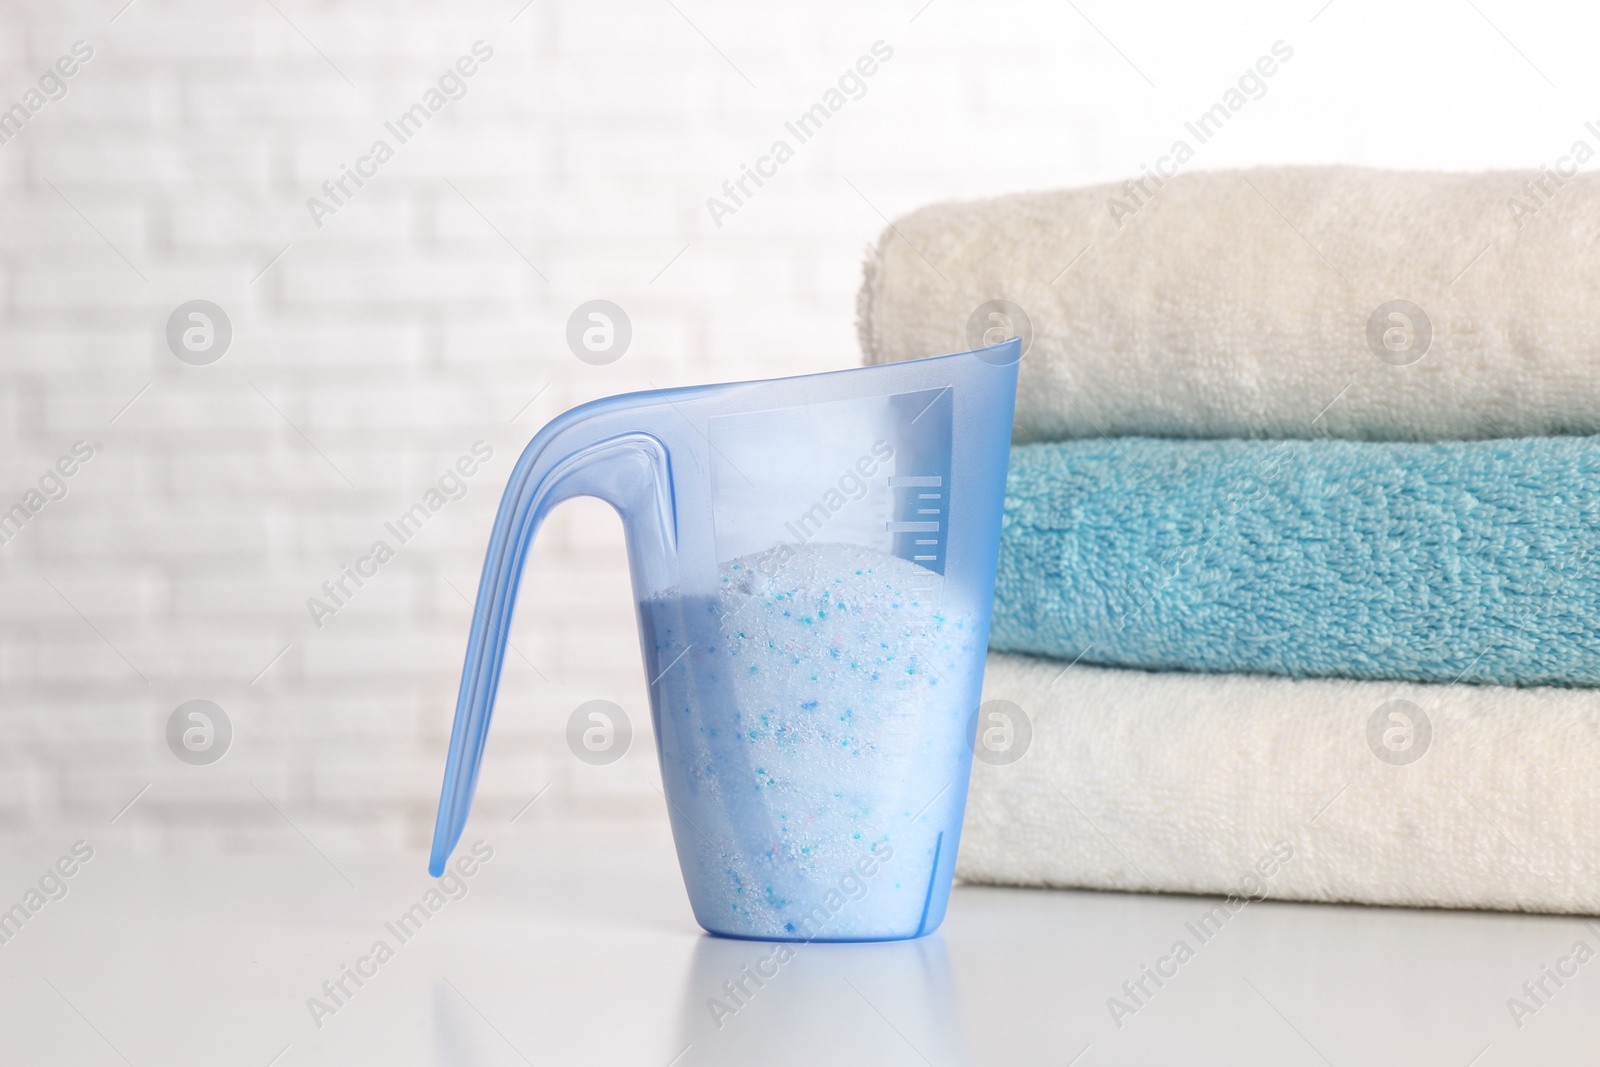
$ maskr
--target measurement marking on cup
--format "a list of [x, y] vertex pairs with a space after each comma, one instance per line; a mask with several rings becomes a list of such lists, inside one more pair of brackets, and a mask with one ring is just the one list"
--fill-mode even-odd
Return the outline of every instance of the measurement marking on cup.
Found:
[[[943, 478], [938, 475], [899, 475], [888, 478], [889, 488], [916, 488], [927, 489], [942, 488]], [[889, 521], [884, 524], [886, 532], [899, 534], [910, 533], [940, 533], [940, 523], [933, 520], [913, 520], [909, 521]], [[915, 546], [935, 550], [930, 554], [913, 554], [910, 558], [913, 563], [937, 564], [939, 557], [937, 553], [940, 543], [939, 538], [924, 538], [913, 541]], [[937, 516], [942, 514], [942, 508], [935, 506], [914, 508], [914, 514], [918, 516]], [[924, 492], [916, 494], [916, 501], [940, 501], [944, 494], [936, 492]]]

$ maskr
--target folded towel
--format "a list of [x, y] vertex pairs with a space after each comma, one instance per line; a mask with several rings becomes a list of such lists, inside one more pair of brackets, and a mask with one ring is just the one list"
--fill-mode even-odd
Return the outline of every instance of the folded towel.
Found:
[[1600, 174], [1561, 179], [1539, 171], [1462, 174], [1391, 172], [1340, 166], [1217, 172], [925, 207], [893, 223], [870, 256], [858, 302], [860, 339], [867, 363], [931, 356], [1018, 332], [1032, 342], [1022, 366], [1015, 429], [1017, 442], [1117, 435], [1434, 440], [1600, 431]]
[[1297, 900], [1600, 914], [1600, 693], [1592, 691], [1192, 675], [1092, 668], [1026, 657], [990, 655], [957, 875], [970, 881], [1001, 884], [1217, 894]]
[[1533, 685], [1600, 686], [1600, 438], [1557, 437], [1427, 444], [1336, 441], [1183, 441], [1131, 438], [1017, 446], [1008, 477], [990, 648], [1112, 666], [1321, 677]]

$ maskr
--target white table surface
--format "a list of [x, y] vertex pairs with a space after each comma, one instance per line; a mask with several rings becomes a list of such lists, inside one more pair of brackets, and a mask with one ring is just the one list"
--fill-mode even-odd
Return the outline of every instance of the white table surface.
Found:
[[[1600, 1062], [1600, 959], [1589, 961], [1518, 1027], [1506, 1002], [1581, 941], [1600, 949], [1600, 927], [1572, 918], [1256, 903], [1202, 945], [1184, 927], [1216, 902], [1204, 898], [957, 887], [942, 930], [920, 941], [878, 945], [805, 945], [718, 1028], [706, 1002], [771, 946], [705, 937], [692, 921], [664, 820], [657, 826], [469, 828], [464, 842], [487, 837], [495, 856], [405, 944], [385, 928], [430, 888], [422, 856], [322, 857], [310, 847], [278, 857], [134, 855], [110, 827], [61, 899], [46, 904], [0, 952], [0, 1064], [269, 1066], [329, 1065], [704, 1064], [1325, 1064], [1475, 1065]], [[1195, 955], [1118, 1028], [1106, 1001], [1182, 937]], [[306, 1001], [381, 938], [395, 949], [392, 957], [317, 1026]], [[54, 856], [43, 853], [0, 860], [0, 908], [18, 900]]]

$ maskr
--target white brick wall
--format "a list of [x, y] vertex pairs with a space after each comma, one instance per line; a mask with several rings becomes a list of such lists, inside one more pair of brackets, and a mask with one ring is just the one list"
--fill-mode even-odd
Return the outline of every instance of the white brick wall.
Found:
[[[78, 39], [96, 53], [0, 154], [0, 508], [9, 507], [78, 439], [99, 452], [0, 554], [0, 841], [49, 846], [105, 822], [150, 782], [116, 831], [147, 847], [199, 840], [231, 847], [303, 847], [263, 794], [323, 848], [418, 846], [428, 838], [482, 551], [500, 490], [520, 448], [541, 423], [574, 403], [629, 389], [830, 369], [854, 362], [853, 301], [861, 252], [890, 216], [929, 200], [1130, 176], [1276, 39], [1289, 40], [1297, 58], [1197, 166], [1331, 160], [1439, 168], [1537, 164], [1558, 156], [1592, 112], [1594, 16], [1543, 4], [1396, 5], [1348, 0], [1220, 5], [932, 1], [758, 5], [708, 0], [542, 0], [421, 4], [251, 0], [238, 4], [26, 1], [0, 12], [0, 108], [16, 100]], [[477, 812], [503, 821], [551, 782], [529, 819], [660, 815], [619, 525], [603, 506], [583, 500], [561, 508], [538, 542], [528, 570]], [[303, 604], [478, 438], [493, 444], [495, 459], [321, 631]], [[896, 52], [855, 100], [719, 230], [703, 204], [880, 38]], [[452, 101], [319, 231], [304, 205], [479, 38], [495, 53]], [[594, 696], [623, 704], [638, 730], [632, 753], [613, 767], [587, 767], [567, 754], [561, 733], [569, 711]], [[213, 767], [184, 766], [165, 749], [164, 720], [177, 703], [215, 699], [235, 722], [233, 750]], [[635, 324], [632, 350], [608, 368], [579, 363], [562, 341], [567, 313], [595, 296], [624, 305]], [[181, 364], [164, 345], [166, 316], [191, 298], [213, 299], [232, 317], [232, 349], [211, 367]]]

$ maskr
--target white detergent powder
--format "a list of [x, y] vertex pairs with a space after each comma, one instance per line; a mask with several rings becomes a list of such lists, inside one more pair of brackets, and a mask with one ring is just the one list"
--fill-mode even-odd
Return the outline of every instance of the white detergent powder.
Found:
[[940, 603], [939, 576], [899, 557], [853, 545], [812, 543], [725, 563], [717, 597], [659, 596], [640, 605], [652, 674], [665, 786], [698, 919], [713, 931], [748, 936], [846, 939], [890, 925], [911, 936], [924, 918], [936, 854], [955, 845], [948, 805], [964, 801], [967, 748], [983, 648], [975, 611]]

